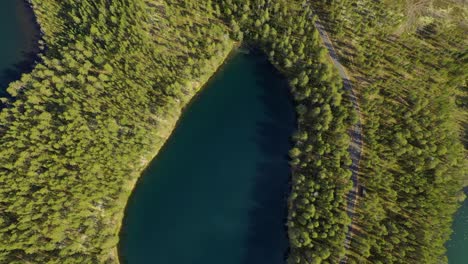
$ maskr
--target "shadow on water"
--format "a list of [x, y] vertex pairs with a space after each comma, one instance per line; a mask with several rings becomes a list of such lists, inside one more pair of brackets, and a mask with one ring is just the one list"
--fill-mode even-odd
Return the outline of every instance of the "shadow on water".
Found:
[[6, 91], [6, 89], [11, 82], [15, 81], [20, 79], [22, 74], [31, 72], [34, 67], [35, 62], [38, 60], [38, 55], [37, 51], [31, 51], [29, 52], [22, 52], [23, 56], [23, 60], [0, 72], [0, 87], [3, 89], [0, 89], [0, 97], [5, 97], [9, 99], [13, 99]]
[[119, 252], [121, 263], [202, 264], [284, 264], [288, 248], [286, 227], [288, 184], [291, 175], [287, 155], [291, 146], [290, 137], [295, 129], [295, 111], [286, 83], [264, 57], [250, 53], [249, 55], [239, 54], [234, 57], [185, 112], [164, 148], [140, 178], [136, 188], [128, 202], [120, 235]]
[[[31, 72], [39, 58], [39, 54], [41, 50], [38, 43], [41, 38], [41, 31], [32, 8], [25, 0], [16, 0], [16, 10], [12, 10], [12, 12], [17, 12], [11, 17], [19, 20], [17, 26], [22, 35], [24, 35], [26, 39], [17, 40], [21, 43], [16, 43], [16, 48], [19, 49], [19, 55], [17, 58], [17, 62], [8, 66], [0, 71], [0, 97], [5, 97], [11, 100], [14, 99], [5, 91], [10, 83], [20, 79], [22, 74]], [[14, 51], [1, 51], [4, 52], [10, 52], [14, 53]]]
[[[290, 138], [296, 127], [295, 114], [293, 100], [286, 81], [275, 68], [261, 55], [256, 52], [253, 56], [262, 56], [262, 58], [257, 59], [259, 65], [256, 67], [257, 85], [265, 87], [260, 98], [266, 109], [267, 121], [257, 122], [255, 141], [262, 153], [265, 159], [257, 164], [257, 174], [253, 190], [253, 199], [255, 207], [249, 211], [249, 226], [247, 248], [244, 264], [285, 264], [288, 253], [288, 243], [286, 222], [287, 216], [287, 200], [289, 193], [289, 184], [291, 173], [288, 161], [288, 152], [292, 145]], [[281, 252], [270, 252], [271, 248], [281, 248]], [[282, 215], [281, 219], [277, 215]], [[287, 99], [288, 103], [284, 104]]]

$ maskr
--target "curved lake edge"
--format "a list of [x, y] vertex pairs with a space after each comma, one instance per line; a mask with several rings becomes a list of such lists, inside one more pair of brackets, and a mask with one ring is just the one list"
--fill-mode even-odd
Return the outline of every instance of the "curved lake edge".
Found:
[[[31, 12], [32, 16], [32, 18], [35, 22], [38, 29], [40, 33], [40, 37], [36, 40], [38, 41], [42, 39], [44, 33], [42, 31], [40, 27], [40, 25], [34, 12], [34, 7], [31, 1], [25, 0], [19, 0], [21, 1], [26, 5]], [[210, 78], [206, 83], [201, 85], [201, 87], [195, 94], [192, 98], [182, 109], [182, 111], [187, 107], [188, 107], [193, 100], [198, 96], [200, 91], [207, 85], [211, 78], [210, 76]], [[41, 54], [44, 50], [38, 50], [38, 52], [35, 56], [34, 60], [30, 65], [30, 71], [34, 70], [34, 66], [38, 63], [39, 63], [38, 59], [40, 58]], [[143, 170], [139, 171], [143, 174], [152, 159], [156, 157], [158, 153], [156, 153], [146, 164], [143, 169]], [[20, 73], [23, 74], [27, 74], [27, 70], [26, 72]], [[236, 53], [236, 50], [231, 51]], [[161, 150], [164, 146], [164, 143], [161, 148]], [[217, 73], [215, 72], [212, 76], [213, 76]], [[467, 189], [465, 187], [465, 193]], [[455, 219], [455, 214], [454, 216], [454, 221]], [[177, 126], [177, 123], [174, 125]], [[167, 141], [169, 138], [165, 140]], [[228, 60], [229, 58], [225, 59]]]
[[45, 40], [45, 33], [40, 22], [36, 13], [36, 9], [32, 0], [18, 0], [23, 2], [25, 6], [25, 11], [28, 15], [28, 19], [32, 22], [33, 28], [35, 32], [33, 41], [36, 43], [34, 58], [35, 59], [34, 63], [33, 67], [34, 66], [41, 62], [41, 56], [44, 55], [47, 50], [47, 44]]
[[203, 90], [207, 87], [214, 77], [232, 57], [236, 55], [239, 49], [240, 45], [238, 42], [233, 42], [231, 47], [225, 51], [225, 53], [216, 58], [217, 64], [213, 72], [200, 77], [201, 81], [197, 87], [195, 87], [195, 92], [190, 96], [189, 100], [181, 105], [180, 109], [177, 109], [178, 115], [175, 121], [170, 126], [170, 133], [168, 137], [166, 137], [163, 143], [149, 154], [144, 156], [142, 159], [143, 162], [140, 168], [135, 171], [137, 175], [136, 178], [131, 179], [127, 186], [129, 191], [126, 195], [124, 210], [117, 216], [115, 221], [118, 223], [116, 229], [116, 235], [119, 239], [119, 243], [113, 247], [112, 251], [118, 264], [123, 263], [118, 248], [121, 236], [123, 223], [126, 213], [129, 200], [133, 194], [138, 184], [141, 180], [141, 177], [145, 172], [164, 147], [172, 136], [175, 129], [180, 123], [180, 119], [189, 106], [193, 103]]
[[32, 72], [37, 64], [41, 62], [41, 57], [46, 50], [46, 46], [44, 44], [44, 33], [38, 19], [33, 2], [30, 0], [14, 0], [16, 1], [18, 17], [22, 19], [20, 27], [20, 30], [28, 33], [29, 41], [32, 45], [26, 50], [22, 50], [22, 56], [19, 61], [5, 69], [2, 70], [0, 78], [0, 97], [6, 98], [7, 100], [4, 105], [0, 100], [0, 111], [6, 104], [14, 102], [15, 98], [6, 92], [6, 90], [12, 82], [20, 80], [23, 74], [28, 74]]
[[[284, 223], [283, 228], [286, 234], [288, 243], [287, 244], [287, 248], [283, 255], [284, 264], [286, 264], [290, 253], [290, 242], [289, 235], [288, 220], [290, 208], [290, 197], [292, 192], [293, 182], [292, 184], [294, 173], [293, 168], [289, 163], [288, 165], [290, 174], [287, 185], [287, 193], [285, 193], [285, 201], [286, 205], [284, 209], [284, 217], [280, 220]], [[278, 68], [276, 64], [272, 63], [268, 58], [267, 54], [259, 48], [257, 46], [255, 43], [246, 42], [239, 50], [241, 53], [250, 54], [258, 56], [263, 56], [276, 72], [274, 74], [278, 75], [285, 81], [287, 81], [287, 76]], [[287, 95], [288, 95], [288, 99], [294, 107], [296, 107], [297, 103], [290, 89], [291, 88], [288, 82], [287, 86], [288, 90]], [[298, 131], [298, 114], [295, 108], [294, 110], [294, 114], [295, 126], [294, 132]], [[294, 147], [295, 142], [292, 138], [293, 134], [291, 134], [289, 138], [290, 145], [290, 149]], [[288, 153], [288, 160], [292, 160], [291, 159]]]
[[[125, 218], [129, 212], [128, 208], [132, 205], [130, 202], [135, 194], [136, 187], [142, 184], [151, 185], [151, 184], [143, 182], [145, 178], [151, 177], [144, 174], [154, 166], [155, 161], [164, 157], [163, 153], [168, 151], [170, 140], [174, 135], [181, 122], [185, 120], [181, 117], [185, 114], [187, 109], [201, 96], [206, 89], [200, 89], [190, 100], [183, 109], [184, 110], [179, 117], [174, 128], [169, 136], [156, 155], [151, 160], [147, 162], [144, 169], [141, 173], [133, 186], [130, 196], [128, 197], [123, 219], [120, 223], [119, 242], [117, 249], [120, 263], [128, 263], [124, 251], [121, 246], [122, 244], [122, 239], [126, 241], [126, 236], [130, 233], [125, 227]], [[219, 73], [224, 71], [226, 66], [230, 63], [232, 58], [236, 56], [245, 56], [241, 54], [251, 54], [260, 57], [275, 71], [273, 74], [281, 77], [284, 81], [284, 87], [288, 89], [283, 90], [287, 95], [282, 100], [287, 97], [287, 99], [292, 107], [290, 112], [294, 117], [294, 124], [291, 131], [285, 139], [288, 141], [288, 151], [293, 145], [293, 141], [291, 137], [297, 126], [297, 114], [294, 108], [295, 104], [294, 98], [290, 92], [287, 82], [283, 75], [270, 63], [265, 54], [254, 46], [249, 46], [242, 44], [242, 46], [238, 46], [234, 48], [224, 62], [202, 87], [205, 88], [214, 83], [216, 78], [223, 78], [218, 76]], [[285, 189], [282, 193], [283, 197], [284, 206], [277, 206], [282, 212], [281, 217], [274, 218], [281, 222], [281, 230], [284, 232], [286, 240], [286, 250], [282, 251], [282, 263], [286, 263], [287, 258], [289, 254], [289, 243], [288, 228], [286, 224], [288, 213], [287, 205], [291, 191], [291, 176], [292, 171], [288, 162], [286, 162], [288, 168], [287, 171], [287, 182], [285, 181], [283, 185]], [[249, 225], [248, 238], [250, 242], [252, 232], [257, 230]], [[286, 160], [290, 160], [288, 155], [285, 151], [284, 156]], [[248, 212], [249, 218], [252, 218], [250, 209]], [[257, 215], [255, 212], [253, 219], [257, 219]], [[248, 250], [248, 256], [252, 253]], [[140, 200], [138, 204], [145, 201]], [[217, 89], [213, 87], [212, 89], [220, 90], [220, 88]]]

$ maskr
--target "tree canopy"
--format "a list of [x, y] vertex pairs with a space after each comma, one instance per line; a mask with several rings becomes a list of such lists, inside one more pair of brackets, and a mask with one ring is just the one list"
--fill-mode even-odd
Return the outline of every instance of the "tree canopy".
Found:
[[[398, 1], [362, 1], [358, 4], [347, 0], [326, 1], [288, 0], [80, 0], [31, 0], [47, 47], [35, 69], [7, 87], [11, 99], [1, 98], [0, 132], [0, 263], [114, 263], [118, 261], [115, 248], [124, 207], [133, 185], [146, 164], [156, 154], [171, 132], [182, 109], [228, 55], [236, 41], [263, 52], [288, 81], [296, 106], [298, 129], [292, 137], [295, 146], [289, 152], [292, 174], [287, 223], [290, 245], [289, 263], [339, 263], [346, 254], [349, 263], [446, 263], [444, 244], [450, 233], [450, 225], [466, 167], [465, 151], [460, 141], [461, 123], [466, 122], [466, 79], [467, 53], [463, 46], [463, 28], [457, 22], [459, 8], [450, 9], [454, 19], [435, 20], [430, 18], [442, 12], [422, 13], [408, 0], [408, 10]], [[317, 14], [324, 22], [338, 48], [338, 54], [350, 71], [362, 105], [365, 148], [360, 178], [367, 195], [359, 200], [350, 251], [345, 250], [345, 239], [351, 219], [346, 213], [346, 197], [352, 186], [349, 130], [358, 117], [314, 25]], [[430, 8], [442, 8], [438, 2]], [[406, 18], [404, 11], [413, 11]]]

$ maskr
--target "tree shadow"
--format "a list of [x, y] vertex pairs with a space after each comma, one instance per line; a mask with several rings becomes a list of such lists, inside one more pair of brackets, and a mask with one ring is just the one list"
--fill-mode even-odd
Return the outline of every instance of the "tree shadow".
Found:
[[22, 56], [22, 60], [8, 68], [4, 69], [0, 74], [0, 97], [5, 97], [9, 99], [14, 99], [6, 91], [6, 89], [11, 82], [15, 81], [20, 79], [22, 74], [28, 73], [32, 71], [35, 65], [35, 63], [38, 59], [38, 53], [35, 51], [24, 51]]
[[249, 212], [249, 226], [245, 258], [243, 264], [285, 264], [289, 249], [286, 224], [287, 214], [287, 201], [290, 190], [290, 182], [291, 172], [289, 164], [288, 152], [292, 146], [290, 138], [296, 127], [296, 121], [293, 100], [286, 81], [259, 51], [254, 50], [249, 56], [256, 56], [257, 65], [255, 74], [257, 85], [261, 86], [263, 92], [259, 97], [265, 107], [266, 121], [257, 122], [256, 134], [254, 140], [262, 153], [264, 160], [258, 163], [252, 198], [255, 205]]
[[[41, 31], [38, 23], [32, 8], [28, 2], [18, 0], [16, 12], [22, 19], [18, 29], [23, 31], [29, 38], [26, 44], [21, 51], [21, 55], [16, 63], [1, 71], [0, 72], [0, 97], [4, 97], [11, 101], [15, 99], [6, 92], [8, 85], [12, 82], [20, 79], [22, 74], [31, 72], [33, 69], [36, 63], [40, 58], [39, 54], [41, 50], [39, 45], [39, 41], [41, 38]], [[0, 104], [0, 110], [2, 107]]]

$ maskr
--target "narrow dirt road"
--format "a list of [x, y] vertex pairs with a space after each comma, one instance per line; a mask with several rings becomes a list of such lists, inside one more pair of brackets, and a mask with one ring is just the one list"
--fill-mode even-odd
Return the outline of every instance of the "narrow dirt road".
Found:
[[[360, 117], [361, 115], [359, 103], [348, 76], [344, 68], [338, 60], [338, 57], [331, 41], [324, 27], [317, 19], [314, 23], [324, 44], [328, 50], [329, 54], [343, 81], [344, 88], [350, 93], [350, 97], [354, 108], [357, 113], [359, 118], [357, 122], [350, 131], [351, 143], [349, 149], [352, 161], [350, 168], [352, 171], [351, 179], [353, 183], [353, 187], [347, 196], [347, 212], [352, 221], [345, 239], [345, 248], [349, 250], [353, 231], [352, 227], [359, 190], [359, 184], [358, 173], [361, 156], [363, 142], [362, 141], [362, 130]], [[343, 264], [347, 263], [347, 257], [345, 257], [339, 262]]]

